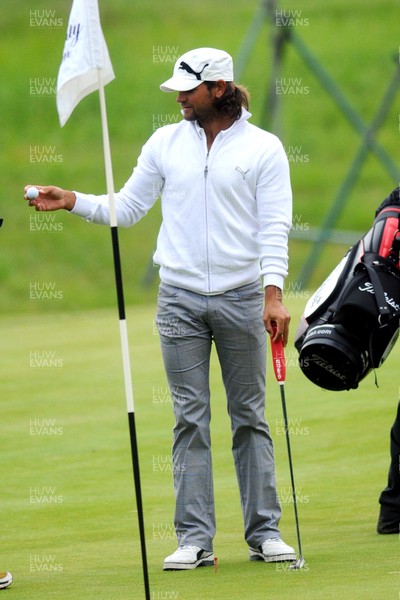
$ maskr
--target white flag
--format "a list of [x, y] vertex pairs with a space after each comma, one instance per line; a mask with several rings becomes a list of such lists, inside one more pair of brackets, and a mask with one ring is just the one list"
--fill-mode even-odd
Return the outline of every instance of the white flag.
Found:
[[97, 0], [73, 0], [67, 31], [67, 35], [64, 47], [62, 62], [59, 70], [57, 82], [57, 106], [61, 127], [65, 124], [72, 112], [82, 98], [99, 88], [99, 75], [104, 86], [115, 78], [108, 51], [101, 27]]

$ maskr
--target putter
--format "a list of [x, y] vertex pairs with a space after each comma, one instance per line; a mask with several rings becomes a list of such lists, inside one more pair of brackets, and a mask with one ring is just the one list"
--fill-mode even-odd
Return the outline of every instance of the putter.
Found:
[[280, 388], [280, 392], [283, 412], [286, 439], [290, 473], [294, 508], [296, 527], [299, 554], [299, 558], [295, 562], [290, 565], [289, 569], [300, 569], [304, 566], [305, 562], [302, 552], [298, 515], [296, 494], [293, 469], [290, 443], [288, 421], [286, 405], [284, 385], [286, 376], [286, 364], [283, 343], [281, 338], [277, 341], [273, 343], [272, 339], [275, 335], [276, 331], [276, 323], [273, 326], [273, 336], [271, 336], [271, 346], [273, 366], [275, 376]]

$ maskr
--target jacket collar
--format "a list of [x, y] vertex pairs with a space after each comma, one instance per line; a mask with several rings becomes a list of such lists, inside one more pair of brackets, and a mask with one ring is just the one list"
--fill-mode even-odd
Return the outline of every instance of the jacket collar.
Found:
[[[242, 106], [242, 110], [240, 118], [233, 123], [227, 130], [224, 130], [220, 132], [223, 135], [231, 131], [240, 124], [248, 120], [252, 115], [252, 114], [243, 107]], [[195, 122], [191, 122], [191, 125], [196, 128], [195, 129], [199, 137], [202, 137], [204, 131], [197, 121], [193, 121]]]

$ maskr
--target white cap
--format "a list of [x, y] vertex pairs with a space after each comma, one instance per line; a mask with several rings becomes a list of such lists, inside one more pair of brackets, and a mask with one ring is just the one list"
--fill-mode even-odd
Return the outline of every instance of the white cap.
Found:
[[224, 51], [212, 48], [199, 48], [190, 51], [184, 54], [177, 60], [172, 77], [160, 85], [160, 89], [165, 92], [186, 91], [193, 89], [205, 81], [215, 81], [219, 80], [230, 81], [234, 81], [232, 57]]

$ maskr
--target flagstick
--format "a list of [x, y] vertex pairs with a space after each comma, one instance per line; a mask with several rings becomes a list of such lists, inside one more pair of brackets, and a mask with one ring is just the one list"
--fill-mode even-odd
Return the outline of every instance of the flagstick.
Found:
[[109, 201], [110, 219], [117, 297], [118, 303], [122, 357], [126, 400], [130, 433], [131, 448], [136, 497], [141, 545], [145, 595], [146, 600], [150, 600], [150, 595], [144, 525], [139, 463], [135, 422], [134, 404], [127, 330], [126, 323], [122, 275], [119, 246], [114, 194], [114, 187], [108, 129], [104, 88], [101, 78], [101, 69], [98, 70], [100, 104], [105, 166], [107, 190]]

